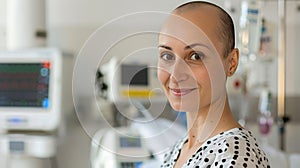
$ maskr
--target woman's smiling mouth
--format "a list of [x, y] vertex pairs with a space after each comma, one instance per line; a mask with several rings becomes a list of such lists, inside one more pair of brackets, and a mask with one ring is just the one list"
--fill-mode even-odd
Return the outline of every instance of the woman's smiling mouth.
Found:
[[183, 89], [173, 88], [168, 87], [171, 93], [175, 96], [179, 97], [184, 96], [197, 89], [198, 88], [194, 88], [186, 89], [187, 88]]

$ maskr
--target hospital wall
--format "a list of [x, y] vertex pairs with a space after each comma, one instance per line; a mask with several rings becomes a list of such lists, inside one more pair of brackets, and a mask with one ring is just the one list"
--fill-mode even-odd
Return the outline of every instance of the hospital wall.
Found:
[[[47, 0], [47, 24], [48, 38], [47, 40], [48, 46], [52, 46], [60, 48], [63, 52], [72, 53], [74, 60], [77, 54], [85, 42], [96, 29], [114, 19], [129, 13], [147, 11], [163, 11], [167, 12], [185, 1], [180, 0], [164, 1], [155, 0], [151, 1], [142, 1], [136, 0], [124, 1], [110, 0], [112, 1], [96, 0], [92, 0], [88, 1], [84, 0]], [[288, 102], [298, 102], [300, 95], [300, 77], [298, 73], [298, 63], [300, 62], [300, 58], [299, 54], [300, 50], [299, 46], [300, 40], [300, 13], [299, 9], [300, 3], [296, 1], [287, 1], [287, 38], [286, 89], [288, 98]], [[276, 43], [277, 35], [277, 1], [272, 0], [267, 1], [262, 10], [267, 20], [275, 26], [273, 35], [274, 43], [274, 49], [277, 49]], [[8, 0], [0, 0], [0, 50], [5, 50], [6, 46], [6, 5]], [[231, 13], [235, 21], [236, 26], [238, 26], [240, 11], [240, 0], [232, 0], [228, 1], [217, 0], [216, 2], [224, 7], [224, 2], [231, 2], [229, 6], [225, 6], [227, 9], [232, 8], [236, 10]], [[277, 70], [276, 59], [272, 65], [273, 67], [274, 73], [272, 73], [271, 86], [272, 91], [276, 96], [277, 81], [276, 68]], [[132, 25], [121, 25], [111, 32], [125, 29], [130, 29]], [[294, 107], [290, 107], [292, 112], [300, 108], [296, 104], [298, 103], [289, 103]], [[124, 53], [119, 53], [117, 51], [111, 55], [123, 57]], [[147, 44], [147, 40], [154, 40], [151, 36], [149, 39], [141, 40], [141, 43]], [[131, 43], [123, 48], [130, 48]], [[82, 91], [82, 96], [88, 96], [83, 93]], [[71, 77], [66, 77], [70, 79], [71, 81]]]

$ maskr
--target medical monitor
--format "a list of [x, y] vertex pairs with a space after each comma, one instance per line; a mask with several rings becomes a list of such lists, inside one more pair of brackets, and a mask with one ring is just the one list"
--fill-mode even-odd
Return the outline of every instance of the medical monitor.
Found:
[[146, 64], [137, 65], [133, 64], [121, 64], [121, 85], [130, 86], [130, 85], [141, 86], [148, 86], [149, 84], [148, 78], [148, 73], [149, 69]]
[[159, 81], [157, 77], [157, 69], [156, 62], [150, 61], [146, 59], [122, 60], [116, 58], [112, 58], [108, 64], [107, 64], [101, 69], [107, 77], [108, 89], [108, 98], [113, 102], [126, 102], [130, 100], [149, 101], [149, 100], [154, 101], [164, 101], [165, 97], [161, 88]]
[[50, 131], [56, 129], [60, 121], [61, 107], [60, 109], [61, 97], [61, 63], [61, 55], [59, 51], [55, 49], [31, 49], [33, 50], [12, 51], [0, 52], [0, 129], [5, 130], [29, 130]]

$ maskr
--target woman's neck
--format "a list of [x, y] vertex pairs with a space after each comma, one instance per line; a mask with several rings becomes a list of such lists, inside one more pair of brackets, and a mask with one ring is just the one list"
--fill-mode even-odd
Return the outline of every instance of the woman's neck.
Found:
[[[216, 104], [205, 107], [199, 110], [199, 112], [187, 112], [188, 134], [188, 138], [187, 147], [190, 148], [194, 147], [195, 145], [199, 146], [199, 144], [200, 144], [209, 138], [210, 138], [220, 133], [236, 127], [241, 127], [237, 122], [233, 116], [230, 109], [227, 97], [226, 100], [223, 104]], [[220, 108], [220, 106], [222, 107], [224, 108]]]

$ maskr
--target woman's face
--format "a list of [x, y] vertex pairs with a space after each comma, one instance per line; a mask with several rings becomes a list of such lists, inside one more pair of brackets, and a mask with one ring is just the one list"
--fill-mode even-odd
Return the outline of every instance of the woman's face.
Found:
[[212, 21], [207, 16], [202, 18], [197, 13], [197, 21], [194, 20], [194, 13], [188, 13], [181, 16], [189, 20], [182, 19], [176, 16], [169, 18], [164, 25], [159, 36], [159, 46], [158, 77], [161, 83], [165, 93], [172, 107], [177, 111], [196, 112], [205, 108], [209, 109], [211, 104], [220, 98], [224, 98], [224, 93], [226, 96], [226, 91], [225, 87], [226, 77], [224, 70], [224, 65], [226, 62], [222, 55], [222, 48], [215, 33], [216, 20]]

